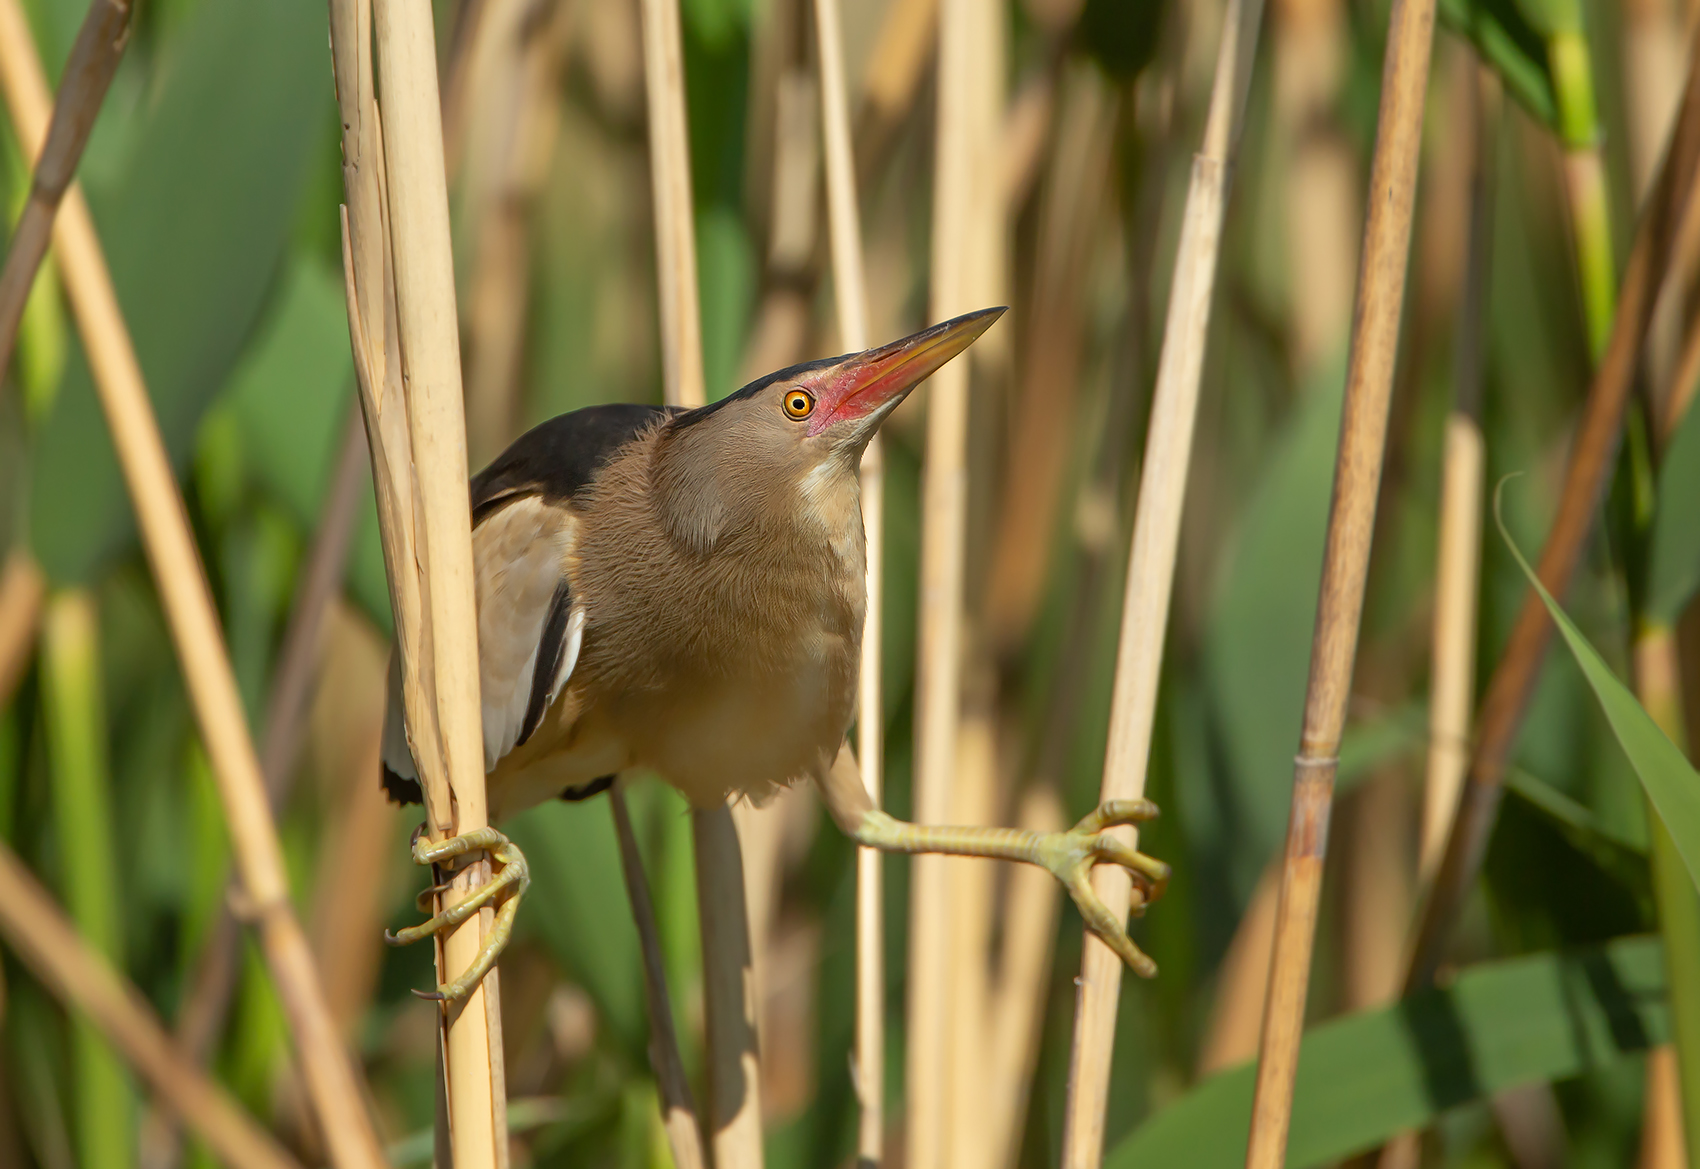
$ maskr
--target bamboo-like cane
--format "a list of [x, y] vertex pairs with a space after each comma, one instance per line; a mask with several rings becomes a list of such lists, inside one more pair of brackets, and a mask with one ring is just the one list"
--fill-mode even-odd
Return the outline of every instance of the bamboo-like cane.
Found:
[[46, 593], [46, 581], [38, 565], [26, 551], [19, 549], [10, 553], [0, 571], [0, 710], [8, 704], [29, 662], [41, 616]]
[[64, 1003], [84, 1013], [96, 1025], [160, 1100], [202, 1138], [216, 1157], [237, 1169], [300, 1169], [298, 1163], [220, 1086], [174, 1046], [143, 995], [82, 939], [48, 893], [9, 848], [0, 843], [0, 932], [40, 981]]
[[[100, 401], [139, 523], [145, 547], [228, 820], [236, 861], [264, 952], [288, 1019], [314, 1111], [322, 1127], [332, 1162], [340, 1169], [364, 1169], [382, 1163], [381, 1147], [357, 1085], [355, 1069], [330, 1016], [303, 931], [289, 901], [287, 879], [255, 752], [197, 548], [85, 200], [74, 183], [63, 200], [54, 230], [55, 244]], [[28, 153], [38, 153], [48, 128], [50, 97], [33, 38], [17, 0], [0, 0], [0, 78], [17, 132]]]
[[1469, 725], [1475, 668], [1476, 616], [1485, 458], [1480, 412], [1481, 386], [1485, 363], [1485, 338], [1499, 94], [1493, 74], [1472, 62], [1466, 88], [1474, 129], [1467, 252], [1454, 361], [1454, 401], [1445, 426], [1431, 667], [1430, 737], [1419, 848], [1419, 880], [1425, 885], [1434, 878], [1453, 818], [1468, 762]]
[[27, 201], [9, 242], [9, 249], [0, 278], [0, 371], [8, 365], [35, 276], [50, 244], [53, 223], [61, 200], [69, 188], [112, 77], [128, 43], [131, 0], [93, 0], [63, 72], [50, 126], [36, 163]]
[[[1653, 306], [1669, 260], [1671, 238], [1690, 201], [1700, 154], [1700, 73], [1693, 53], [1683, 103], [1657, 183], [1648, 197], [1625, 270], [1609, 344], [1595, 374], [1573, 446], [1557, 511], [1536, 571], [1551, 595], [1563, 597], [1574, 571], [1610, 468]], [[1530, 589], [1481, 705], [1471, 762], [1451, 834], [1423, 914], [1407, 978], [1408, 989], [1431, 982], [1453, 926], [1477, 874], [1497, 812], [1505, 768], [1552, 629], [1540, 599]]]
[[[1232, 0], [1226, 11], [1204, 141], [1193, 162], [1146, 448], [1123, 610], [1110, 729], [1101, 795], [1102, 799], [1134, 799], [1143, 793], [1185, 492], [1224, 209], [1261, 24], [1262, 0]], [[1094, 936], [1086, 934], [1078, 988], [1062, 1156], [1064, 1169], [1092, 1169], [1100, 1164], [1121, 971], [1121, 960]], [[1131, 884], [1125, 872], [1101, 865], [1094, 873], [1095, 890], [1112, 912], [1125, 917], [1131, 902]], [[1118, 829], [1131, 845], [1135, 836], [1130, 829]]]
[[[967, 510], [968, 362], [946, 365], [930, 381], [922, 488], [922, 536], [915, 691], [914, 820], [920, 824], [949, 823], [955, 803], [957, 738], [960, 713]], [[912, 861], [907, 1050], [906, 1165], [944, 1166], [948, 1163], [949, 1039], [951, 948], [950, 862], [942, 856], [917, 855]], [[940, 0], [930, 315], [941, 320], [970, 309], [973, 265], [971, 231], [977, 179], [976, 71], [990, 66], [975, 60], [980, 0]]]
[[1247, 1169], [1274, 1169], [1284, 1163], [1339, 745], [1345, 718], [1369, 559], [1405, 284], [1434, 18], [1434, 0], [1395, 0], [1391, 10], [1375, 151], [1372, 166], [1334, 488], [1284, 863], [1247, 1155]]
[[608, 793], [620, 848], [623, 872], [639, 935], [644, 968], [646, 1000], [651, 1018], [650, 1058], [657, 1078], [663, 1117], [676, 1169], [705, 1169], [702, 1136], [675, 1032], [653, 902], [630, 818], [623, 786], [619, 783]]
[[[854, 353], [868, 347], [868, 305], [838, 0], [815, 0], [828, 215], [834, 288], [841, 348]], [[882, 859], [878, 849], [857, 849], [855, 1087], [859, 1105], [857, 1153], [859, 1166], [878, 1166], [883, 1160], [884, 1118], [884, 977]], [[858, 755], [863, 783], [875, 808], [881, 805], [883, 782], [883, 711], [881, 685], [884, 454], [881, 438], [876, 434], [862, 456], [860, 479], [866, 546], [866, 608], [858, 691]]]
[[[434, 37], [429, 7], [400, 0], [378, 0], [369, 16], [362, 0], [332, 0], [332, 48], [343, 127], [344, 174], [350, 205], [345, 222], [345, 281], [355, 362], [372, 460], [403, 675], [404, 705], [434, 840], [487, 826], [462, 388]], [[506, 1126], [495, 971], [462, 1001], [444, 1006], [446, 1095], [453, 1162], [461, 1169], [506, 1165]], [[445, 983], [472, 965], [491, 923], [488, 908], [439, 942], [439, 973]], [[490, 877], [488, 860], [461, 866], [440, 896], [445, 903], [462, 899]], [[367, 29], [373, 29], [388, 113], [378, 118]], [[407, 360], [405, 390], [400, 379], [401, 355]]]
[[[693, 831], [701, 924], [708, 1059], [710, 1155], [718, 1169], [754, 1169], [762, 1164], [759, 1064], [747, 903], [737, 832], [728, 806], [693, 811]], [[692, 407], [705, 402], [682, 41], [677, 0], [641, 0], [652, 187], [656, 229], [664, 388], [668, 403]]]

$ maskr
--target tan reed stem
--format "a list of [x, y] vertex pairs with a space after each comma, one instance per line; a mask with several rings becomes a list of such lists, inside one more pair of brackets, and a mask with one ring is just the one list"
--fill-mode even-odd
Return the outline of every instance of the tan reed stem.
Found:
[[[1642, 213], [1623, 278], [1609, 342], [1593, 378], [1573, 444], [1557, 511], [1537, 568], [1542, 583], [1555, 598], [1564, 596], [1592, 523], [1593, 513], [1611, 468], [1638, 359], [1670, 254], [1672, 236], [1690, 201], [1700, 149], [1700, 71], [1691, 65], [1681, 110], [1660, 174]], [[1407, 979], [1408, 989], [1431, 982], [1461, 907], [1477, 875], [1497, 813], [1505, 768], [1552, 630], [1539, 596], [1529, 590], [1480, 708], [1470, 765], [1445, 853], [1423, 913]]]
[[28, 665], [41, 619], [46, 592], [46, 581], [39, 567], [26, 550], [16, 548], [7, 557], [0, 574], [0, 710], [8, 704]]
[[1432, 647], [1429, 748], [1419, 848], [1419, 880], [1425, 886], [1435, 875], [1452, 822], [1467, 765], [1476, 647], [1476, 615], [1485, 459], [1480, 410], [1481, 386], [1485, 363], [1485, 330], [1498, 117], [1498, 88], [1492, 73], [1471, 61], [1468, 108], [1474, 123], [1467, 254], [1454, 360], [1454, 399], [1445, 430]]
[[[759, 1060], [747, 900], [737, 834], [728, 806], [692, 811], [702, 944], [709, 1075], [709, 1140], [712, 1162], [720, 1169], [754, 1169], [762, 1164]], [[681, 35], [677, 0], [641, 0], [653, 201], [655, 212], [664, 386], [667, 403], [692, 407], [705, 402], [691, 179]]]
[[[100, 400], [135, 511], [202, 736], [218, 784], [245, 893], [292, 1033], [311, 1101], [337, 1169], [362, 1169], [382, 1163], [381, 1148], [357, 1085], [355, 1069], [330, 1016], [304, 934], [289, 901], [287, 879], [255, 752], [197, 549], [86, 203], [75, 184], [67, 191], [54, 230], [55, 243]], [[37, 152], [46, 134], [51, 100], [31, 33], [16, 0], [0, 0], [0, 77], [19, 137], [29, 153]]]
[[[929, 391], [923, 472], [917, 666], [915, 678], [913, 817], [918, 824], [948, 823], [955, 803], [957, 738], [960, 713], [967, 507], [968, 362], [954, 362], [933, 375]], [[917, 855], [912, 862], [907, 1044], [906, 1165], [947, 1165], [951, 945], [950, 864], [943, 856]], [[974, 199], [976, 124], [975, 8], [988, 0], [942, 0], [939, 9], [937, 107], [932, 235], [930, 316], [938, 321], [971, 309], [970, 207]]]
[[1380, 112], [1371, 175], [1335, 480], [1283, 871], [1247, 1155], [1247, 1169], [1274, 1169], [1284, 1163], [1333, 790], [1355, 654], [1372, 537], [1398, 340], [1420, 153], [1422, 119], [1434, 22], [1434, 0], [1395, 0], [1390, 13]]
[[[868, 308], [855, 169], [838, 0], [815, 0], [829, 230], [840, 345], [847, 352], [868, 348]], [[884, 975], [882, 862], [879, 850], [863, 847], [857, 849], [855, 1087], [860, 1110], [857, 1143], [859, 1166], [878, 1166], [883, 1160], [884, 1118]], [[883, 783], [883, 710], [881, 680], [884, 460], [882, 439], [876, 434], [862, 456], [860, 479], [866, 547], [866, 607], [859, 675], [857, 752], [863, 783], [875, 808], [880, 807]]]
[[[1143, 793], [1208, 325], [1225, 204], [1261, 22], [1262, 0], [1232, 0], [1225, 15], [1204, 142], [1194, 159], [1150, 421], [1123, 610], [1111, 720], [1101, 794], [1102, 799], [1136, 798]], [[1100, 1163], [1122, 962], [1089, 932], [1086, 936], [1079, 980], [1062, 1155], [1064, 1169], [1094, 1169]], [[1094, 875], [1095, 890], [1112, 912], [1125, 917], [1132, 899], [1127, 873], [1101, 865]], [[1131, 829], [1119, 829], [1131, 845], [1136, 838]]]
[[621, 862], [643, 958], [646, 998], [651, 1021], [650, 1059], [660, 1092], [664, 1123], [676, 1169], [705, 1169], [702, 1135], [676, 1036], [654, 907], [622, 785], [618, 783], [608, 793], [621, 853]]
[[35, 275], [47, 252], [59, 203], [70, 185], [112, 77], [128, 43], [131, 0], [93, 0], [62, 74], [50, 126], [34, 168], [31, 186], [23, 211], [11, 236], [4, 266], [0, 271], [0, 372], [8, 366]]
[[[350, 201], [345, 258], [351, 330], [373, 464], [403, 670], [404, 703], [435, 840], [487, 826], [462, 388], [434, 35], [429, 7], [400, 0], [378, 0], [371, 13], [388, 114], [377, 117], [363, 3], [332, 5], [333, 56], [344, 125], [344, 173]], [[461, 1169], [506, 1165], [506, 1134], [497, 991], [494, 972], [463, 1001], [444, 1005], [445, 1067], [453, 1161]], [[491, 924], [488, 909], [441, 940], [438, 973], [446, 983], [471, 965]], [[456, 870], [439, 905], [460, 899], [490, 878], [489, 862], [481, 859]], [[400, 390], [400, 356], [405, 355], [407, 377]], [[383, 357], [370, 347], [380, 337]]]
[[97, 952], [87, 944], [18, 857], [6, 845], [0, 843], [0, 932], [41, 982], [66, 1004], [86, 1015], [139, 1074], [156, 1096], [202, 1138], [217, 1158], [238, 1169], [300, 1169], [296, 1161], [218, 1085], [172, 1043], [146, 999]]

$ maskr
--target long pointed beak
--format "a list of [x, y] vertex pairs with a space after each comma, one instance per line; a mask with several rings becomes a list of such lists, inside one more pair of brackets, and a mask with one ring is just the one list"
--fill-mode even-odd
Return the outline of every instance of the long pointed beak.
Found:
[[964, 314], [894, 342], [848, 358], [842, 365], [831, 409], [819, 413], [808, 430], [812, 436], [840, 423], [858, 422], [857, 436], [870, 435], [880, 422], [912, 389], [966, 348], [1008, 310], [1004, 305]]

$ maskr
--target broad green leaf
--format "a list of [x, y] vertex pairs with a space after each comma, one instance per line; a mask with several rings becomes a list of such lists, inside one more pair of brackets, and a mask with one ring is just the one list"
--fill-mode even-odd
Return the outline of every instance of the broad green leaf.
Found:
[[[1523, 1084], [1567, 1078], [1664, 1041], [1669, 1028], [1662, 946], [1655, 937], [1634, 937], [1573, 954], [1541, 954], [1471, 967], [1446, 989], [1423, 992], [1389, 1007], [1336, 1020], [1308, 1031], [1300, 1055], [1287, 1164], [1295, 1169], [1335, 1162], [1377, 1145], [1398, 1131], [1423, 1126], [1444, 1110]], [[1109, 1169], [1238, 1167], [1245, 1155], [1255, 1070], [1249, 1063], [1213, 1077], [1145, 1123], [1105, 1158]]]
[[1556, 127], [1558, 106], [1551, 77], [1544, 38], [1517, 5], [1508, 0], [1439, 0], [1439, 16], [1445, 25], [1471, 42], [1486, 62], [1497, 71], [1507, 89], [1540, 123]]
[[1669, 740], [1554, 600], [1513, 541], [1498, 514], [1496, 498], [1496, 521], [1513, 556], [1540, 596], [1595, 693], [1618, 740], [1675, 843], [1691, 875], [1700, 881], [1700, 777], [1679, 749]]
[[1668, 448], [1659, 471], [1656, 508], [1652, 527], [1645, 613], [1650, 622], [1673, 625], [1700, 585], [1700, 523], [1696, 522], [1694, 504], [1700, 497], [1700, 410], [1689, 409]]
[[[326, 68], [326, 14], [322, 6], [273, 0], [200, 0], [161, 55], [156, 74], [162, 81], [121, 174], [110, 183], [91, 185], [88, 193], [113, 277], [170, 455], [181, 468], [204, 408], [227, 379], [262, 309], [290, 232], [294, 210], [314, 149], [330, 129], [331, 91]], [[133, 529], [131, 513], [81, 349], [74, 353], [53, 412], [40, 437], [33, 466], [31, 540], [49, 575], [61, 582], [84, 579], [123, 544]]]

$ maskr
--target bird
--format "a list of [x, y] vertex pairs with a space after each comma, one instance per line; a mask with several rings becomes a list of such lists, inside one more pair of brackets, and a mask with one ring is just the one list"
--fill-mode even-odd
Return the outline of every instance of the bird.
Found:
[[[1158, 809], [1145, 800], [1106, 801], [1068, 831], [910, 825], [873, 806], [845, 737], [853, 720], [866, 600], [866, 555], [858, 472], [861, 454], [884, 420], [912, 390], [986, 331], [1006, 309], [969, 312], [880, 347], [781, 369], [699, 409], [611, 403], [563, 414], [523, 434], [470, 482], [470, 499], [486, 785], [491, 823], [550, 799], [587, 800], [635, 768], [656, 772], [699, 810], [742, 797], [759, 803], [790, 784], [812, 780], [838, 826], [859, 844], [893, 852], [973, 855], [1039, 864], [1057, 876], [1095, 932], [1137, 973], [1151, 977], [1157, 969], [1093, 891], [1090, 872], [1099, 863], [1125, 867], [1137, 888], [1136, 912], [1162, 892], [1169, 867], [1133, 849], [1108, 829], [1153, 819]], [[416, 833], [412, 857], [425, 866], [483, 850], [496, 862], [491, 881], [430, 920], [385, 936], [397, 945], [429, 938], [493, 904], [497, 916], [479, 956], [460, 977], [421, 997], [454, 1000], [471, 993], [506, 944], [530, 875], [523, 854], [495, 827], [435, 843]], [[418, 774], [408, 743], [398, 662], [392, 658], [382, 756], [382, 783], [397, 802], [421, 802]]]

